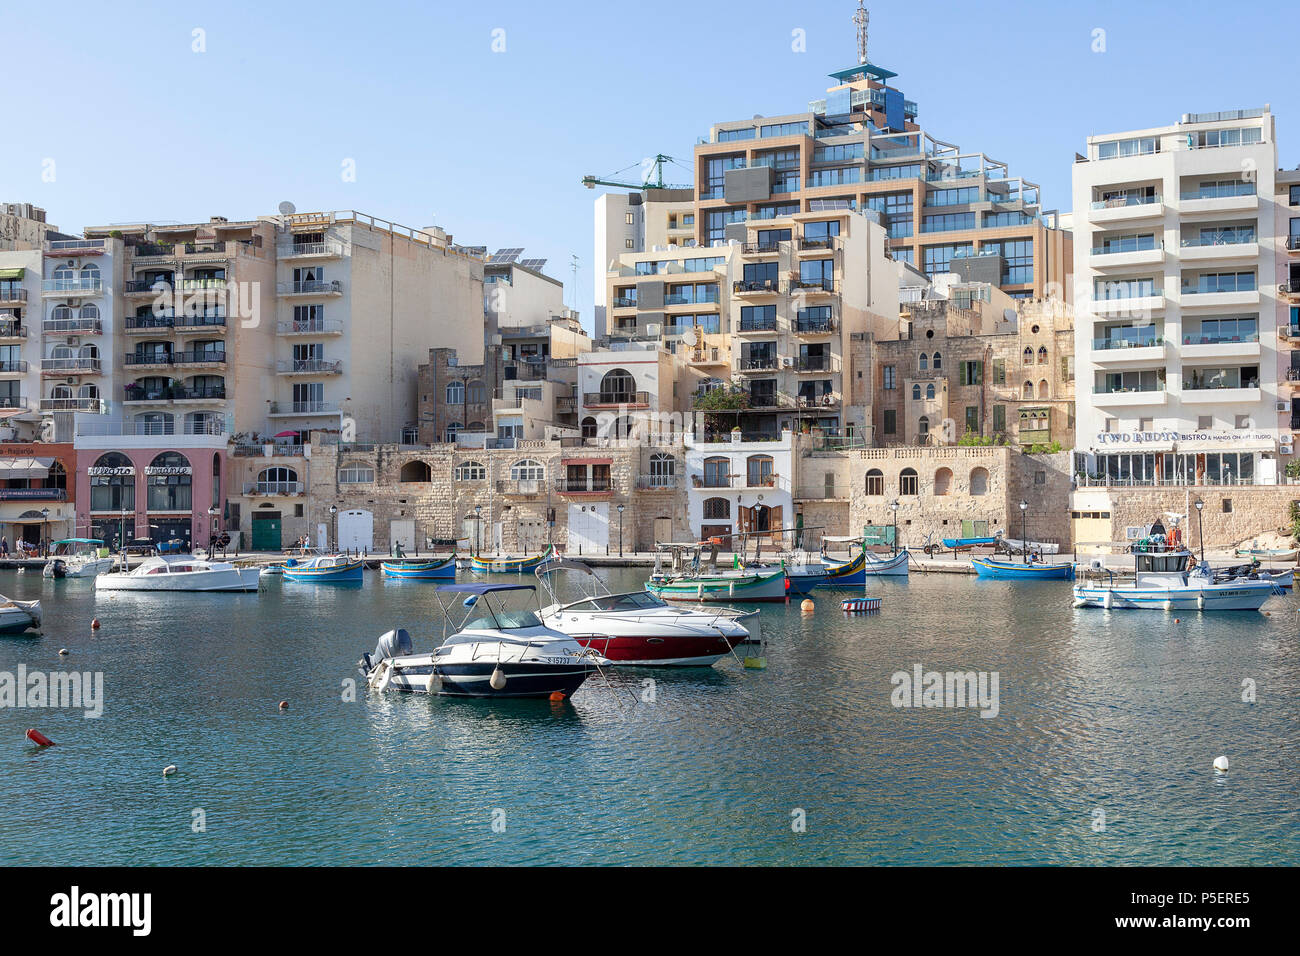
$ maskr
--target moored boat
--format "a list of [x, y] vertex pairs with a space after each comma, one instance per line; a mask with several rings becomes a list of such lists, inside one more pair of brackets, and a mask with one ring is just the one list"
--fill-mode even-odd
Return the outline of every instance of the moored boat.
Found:
[[105, 553], [101, 553], [104, 543], [102, 539], [78, 538], [71, 538], [55, 542], [53, 552], [47, 559], [42, 571], [44, 577], [53, 579], [74, 578], [92, 578], [113, 568], [114, 559]]
[[1072, 588], [1075, 607], [1099, 607], [1109, 609], [1198, 610], [1258, 610], [1271, 596], [1285, 594], [1284, 588], [1272, 580], [1238, 578], [1216, 581], [1208, 563], [1200, 561], [1187, 549], [1178, 548], [1166, 550], [1143, 550], [1134, 553], [1135, 575], [1131, 582], [1118, 583], [1113, 574], [1097, 561], [1088, 570], [1081, 570], [1081, 581]]
[[477, 554], [471, 558], [470, 565], [472, 570], [483, 573], [515, 573], [532, 572], [544, 561], [553, 556], [554, 552], [554, 546], [548, 546], [541, 554], [533, 556], [515, 557], [502, 556], [494, 557], [483, 557]]
[[982, 537], [948, 538], [941, 539], [944, 548], [952, 550], [956, 550], [974, 547], [974, 546], [996, 544], [999, 539], [995, 536], [986, 536]]
[[773, 602], [786, 600], [787, 579], [783, 568], [755, 570], [728, 570], [709, 573], [705, 571], [676, 575], [653, 575], [644, 585], [647, 591], [667, 601], [700, 602]]
[[[827, 587], [851, 587], [864, 585], [868, 576], [908, 576], [910, 558], [907, 549], [899, 549], [894, 554], [878, 555], [867, 550], [865, 540], [858, 536], [843, 537], [839, 536], [825, 536], [823, 540], [823, 560], [828, 572], [827, 578], [822, 584]], [[847, 544], [850, 558], [843, 562], [833, 562], [826, 559], [824, 547], [828, 544]], [[853, 548], [856, 543], [862, 549], [853, 557]]]
[[402, 579], [431, 580], [454, 580], [458, 559], [453, 553], [449, 558], [432, 560], [401, 559], [381, 562], [381, 572], [386, 577]]
[[0, 634], [16, 634], [32, 629], [39, 629], [41, 622], [41, 608], [40, 601], [17, 601], [0, 594]]
[[[549, 560], [535, 571], [551, 602], [538, 613], [545, 625], [562, 632], [616, 664], [627, 666], [710, 666], [732, 653], [737, 646], [758, 641], [759, 613], [720, 608], [703, 611], [670, 606], [657, 596], [646, 591], [612, 594], [588, 566], [573, 560]], [[581, 595], [577, 600], [561, 602], [556, 595], [555, 578], [567, 570], [576, 578]]]
[[95, 578], [96, 590], [175, 592], [253, 592], [258, 590], [260, 570], [256, 567], [237, 567], [230, 562], [209, 560], [191, 555], [167, 555], [147, 558], [134, 569], [101, 574]]
[[1279, 561], [1296, 559], [1300, 553], [1300, 549], [1236, 548], [1235, 556]]
[[1074, 576], [1074, 563], [1045, 563], [1037, 561], [1027, 563], [991, 558], [974, 558], [971, 562], [975, 569], [978, 577], [996, 579], [1055, 580], [1071, 580]]
[[283, 567], [282, 573], [285, 579], [290, 581], [312, 583], [360, 583], [363, 579], [363, 561], [344, 555], [321, 555], [302, 561], [287, 562]]

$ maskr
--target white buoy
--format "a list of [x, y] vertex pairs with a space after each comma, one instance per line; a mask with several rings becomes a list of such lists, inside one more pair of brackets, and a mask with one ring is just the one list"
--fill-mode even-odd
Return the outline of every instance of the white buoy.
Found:
[[1197, 600], [1197, 604], [1198, 610], [1204, 610], [1205, 606], [1205, 598], [1203, 594], [1198, 594]]
[[1221, 755], [1214, 759], [1213, 766], [1216, 772], [1221, 773], [1227, 773], [1229, 769], [1229, 759], [1225, 756]]
[[499, 691], [505, 688], [507, 681], [504, 674], [498, 665], [492, 673], [489, 682], [492, 689]]
[[163, 768], [162, 773], [164, 777], [175, 774], [178, 768], [175, 764], [170, 764]]
[[1106, 609], [1111, 609], [1113, 605], [1113, 595], [1111, 591], [1107, 590], [1103, 598], [1103, 607]]
[[802, 613], [812, 613], [815, 609], [815, 605], [812, 599], [806, 597], [801, 603], [800, 607]]
[[1165, 611], [1169, 612], [1173, 610], [1173, 603], [1172, 599], [1166, 599], [1164, 606]]
[[66, 656], [70, 653], [67, 648], [62, 648], [58, 651], [59, 656]]

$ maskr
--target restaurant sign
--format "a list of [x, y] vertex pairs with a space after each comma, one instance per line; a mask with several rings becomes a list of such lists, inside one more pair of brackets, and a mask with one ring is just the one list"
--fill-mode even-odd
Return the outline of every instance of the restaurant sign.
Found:
[[93, 466], [86, 469], [87, 475], [91, 477], [110, 476], [133, 476], [136, 469], [132, 466], [120, 466], [116, 467], [102, 466]]
[[1276, 439], [1270, 434], [1243, 430], [1223, 431], [1201, 430], [1186, 432], [1168, 430], [1160, 431], [1103, 432], [1097, 434], [1097, 448], [1116, 445], [1129, 446], [1156, 445], [1169, 449], [1176, 443], [1181, 446], [1214, 445], [1246, 445], [1257, 446], [1271, 443]]
[[144, 473], [148, 476], [188, 476], [192, 474], [192, 467], [188, 466], [147, 466]]

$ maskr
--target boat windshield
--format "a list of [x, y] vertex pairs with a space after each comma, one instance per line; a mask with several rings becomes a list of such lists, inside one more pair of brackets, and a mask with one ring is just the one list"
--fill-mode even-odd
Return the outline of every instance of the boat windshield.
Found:
[[511, 630], [541, 627], [541, 622], [532, 610], [509, 610], [503, 609], [495, 614], [473, 619], [463, 625], [462, 630]]
[[632, 593], [601, 596], [578, 602], [569, 606], [564, 610], [585, 612], [612, 611], [647, 610], [666, 606], [662, 600], [647, 592], [634, 592]]

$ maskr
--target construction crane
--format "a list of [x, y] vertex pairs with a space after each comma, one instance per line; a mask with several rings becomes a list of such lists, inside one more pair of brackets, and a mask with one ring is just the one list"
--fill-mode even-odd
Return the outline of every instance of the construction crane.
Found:
[[[598, 185], [635, 190], [668, 189], [693, 189], [693, 185], [671, 184], [665, 183], [663, 177], [663, 166], [665, 162], [677, 163], [672, 157], [662, 154], [656, 154], [653, 158], [610, 174], [610, 179], [597, 178], [594, 174], [582, 177], [582, 184], [588, 188], [594, 188]], [[622, 181], [612, 178], [636, 166], [649, 167], [643, 181], [639, 183]], [[650, 180], [653, 172], [653, 181]]]

